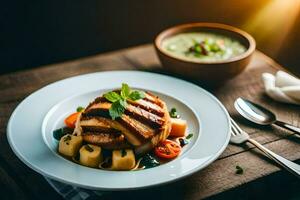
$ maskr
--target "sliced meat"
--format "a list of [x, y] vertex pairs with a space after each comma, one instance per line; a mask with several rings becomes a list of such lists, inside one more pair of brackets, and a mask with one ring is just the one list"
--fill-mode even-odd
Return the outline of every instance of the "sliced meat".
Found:
[[146, 140], [153, 137], [156, 133], [156, 130], [138, 121], [133, 118], [129, 117], [130, 116], [123, 114], [125, 115], [122, 115], [121, 119], [118, 119], [119, 122], [132, 132], [136, 134], [139, 137], [144, 140]]
[[88, 105], [78, 120], [77, 126], [76, 130], [81, 134], [86, 142], [96, 144], [104, 148], [115, 149], [123, 149], [128, 143], [133, 146], [135, 150], [138, 154], [147, 152], [159, 143], [159, 141], [166, 139], [168, 137], [170, 130], [170, 117], [165, 103], [161, 99], [154, 95], [147, 92], [145, 98], [135, 101], [127, 100], [127, 105], [124, 114], [120, 117], [114, 120], [113, 121], [108, 113], [112, 103], [108, 101], [102, 96], [97, 98]]
[[135, 106], [129, 104], [126, 108], [125, 113], [126, 114], [136, 119], [137, 120], [141, 121], [154, 127], [155, 128], [160, 128], [165, 122], [162, 118], [143, 109], [139, 107], [135, 107]]
[[95, 126], [100, 126], [100, 127], [104, 125], [107, 126], [107, 125], [112, 128], [118, 130], [124, 134], [124, 135], [128, 141], [130, 143], [135, 146], [138, 146], [142, 144], [143, 142], [142, 140], [130, 131], [125, 127], [118, 122], [119, 121], [109, 119], [102, 117], [82, 117], [81, 122], [80, 120], [80, 125], [87, 125], [87, 124]]
[[164, 108], [165, 104], [160, 98], [156, 96], [149, 92], [144, 93], [146, 94], [144, 100], [148, 101], [152, 103], [161, 107], [162, 108]]
[[148, 101], [141, 99], [136, 101], [129, 100], [128, 102], [132, 105], [138, 107], [139, 107], [151, 113], [159, 116], [162, 117], [164, 116], [164, 110], [159, 106]]
[[86, 132], [82, 134], [82, 136], [84, 141], [89, 143], [98, 145], [104, 148], [105, 149], [119, 149], [126, 148], [130, 147], [129, 143], [126, 141], [124, 135], [119, 133], [106, 133], [90, 132]]
[[[159, 128], [160, 127], [164, 124], [164, 122], [163, 118], [152, 113], [139, 107], [133, 106], [135, 105], [128, 104], [125, 111], [125, 114], [145, 123], [155, 128]], [[111, 107], [111, 103], [107, 102], [100, 102], [90, 106], [83, 114], [85, 116], [99, 116], [109, 118], [109, 108]]]

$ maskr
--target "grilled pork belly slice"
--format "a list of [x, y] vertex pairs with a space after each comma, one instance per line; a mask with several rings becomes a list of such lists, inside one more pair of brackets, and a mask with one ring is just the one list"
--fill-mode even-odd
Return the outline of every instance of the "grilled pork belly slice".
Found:
[[[120, 143], [122, 139], [113, 134], [120, 131], [124, 138], [124, 141], [129, 143], [134, 146], [136, 153], [144, 153], [150, 150], [160, 142], [168, 137], [171, 128], [170, 117], [165, 103], [157, 97], [147, 92], [145, 98], [135, 101], [128, 100], [127, 103], [124, 114], [115, 120], [112, 120], [109, 114], [109, 108], [111, 107], [111, 103], [107, 101], [104, 97], [99, 97], [89, 104], [78, 120], [76, 129], [78, 133], [84, 136], [84, 141], [99, 145], [105, 148], [105, 144], [109, 144], [109, 148], [116, 149], [121, 147]], [[112, 133], [112, 136], [108, 135]]]
[[[118, 121], [102, 117], [96, 116], [92, 117], [82, 117], [79, 124], [82, 127], [84, 127], [88, 125], [91, 126], [100, 126], [98, 127], [108, 126], [119, 131], [125, 136], [129, 143], [135, 146], [138, 146], [142, 144], [142, 142], [137, 138], [127, 129], [118, 122]], [[85, 132], [80, 133], [83, 135], [84, 133]], [[95, 134], [97, 134], [96, 132]]]
[[[133, 118], [151, 126], [157, 128], [161, 127], [165, 122], [163, 118], [152, 113], [151, 114], [152, 109], [146, 110], [141, 108], [137, 103], [134, 107], [134, 105], [128, 104], [125, 111], [125, 114], [130, 116]], [[108, 118], [110, 118], [109, 113], [109, 108], [111, 107], [111, 103], [106, 101], [107, 100], [103, 99], [102, 102], [95, 103], [89, 106], [83, 114], [83, 116], [100, 116]], [[165, 112], [162, 112], [161, 116], [164, 116]]]
[[130, 146], [130, 145], [125, 139], [124, 135], [119, 132], [115, 132], [107, 133], [109, 132], [104, 133], [94, 132], [83, 132], [82, 136], [83, 140], [89, 143], [98, 145], [105, 149], [118, 149], [129, 148]]

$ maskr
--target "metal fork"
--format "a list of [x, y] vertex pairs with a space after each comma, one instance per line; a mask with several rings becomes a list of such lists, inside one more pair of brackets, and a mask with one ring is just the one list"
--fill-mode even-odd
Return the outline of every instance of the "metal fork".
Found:
[[250, 138], [248, 134], [240, 128], [232, 118], [231, 119], [231, 137], [230, 142], [236, 144], [240, 144], [242, 143], [249, 142], [255, 146], [264, 153], [271, 159], [293, 174], [300, 178], [300, 165], [297, 164], [280, 156], [269, 150], [262, 145], [256, 141]]

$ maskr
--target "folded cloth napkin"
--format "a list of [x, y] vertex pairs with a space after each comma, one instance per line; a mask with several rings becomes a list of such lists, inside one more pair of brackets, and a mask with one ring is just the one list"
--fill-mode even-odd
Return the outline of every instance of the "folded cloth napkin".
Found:
[[297, 78], [287, 73], [282, 71], [278, 71], [275, 76], [269, 73], [263, 73], [262, 75], [262, 79], [264, 84], [265, 90], [268, 96], [277, 101], [299, 105], [300, 105], [300, 79]]
[[102, 198], [100, 197], [109, 192], [98, 191], [90, 190], [82, 188], [77, 187], [59, 182], [45, 177], [46, 181], [53, 187], [55, 191], [59, 193], [64, 199], [69, 200], [87, 200], [100, 199]]

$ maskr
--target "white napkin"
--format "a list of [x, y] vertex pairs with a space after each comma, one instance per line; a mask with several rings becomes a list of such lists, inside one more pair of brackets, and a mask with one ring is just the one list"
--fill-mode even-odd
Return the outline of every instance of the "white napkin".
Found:
[[287, 73], [282, 71], [278, 71], [275, 76], [269, 73], [263, 73], [262, 75], [262, 79], [264, 84], [265, 90], [268, 96], [277, 101], [299, 105], [300, 105], [300, 79], [297, 78]]

